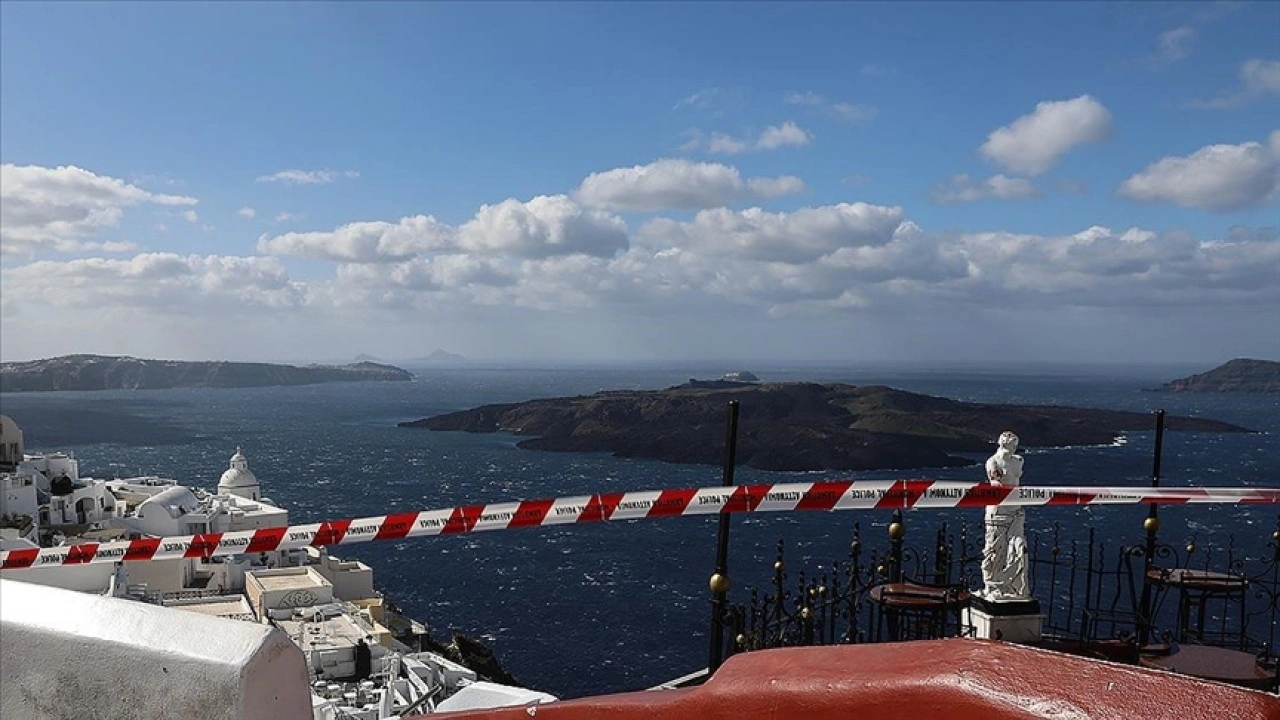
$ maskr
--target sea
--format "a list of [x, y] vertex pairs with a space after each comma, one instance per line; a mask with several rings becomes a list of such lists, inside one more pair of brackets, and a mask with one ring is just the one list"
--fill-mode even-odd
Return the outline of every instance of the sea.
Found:
[[[548, 453], [519, 449], [512, 435], [438, 432], [398, 427], [396, 423], [485, 404], [590, 393], [607, 389], [658, 389], [722, 372], [700, 367], [419, 369], [409, 383], [342, 383], [296, 387], [28, 393], [0, 395], [0, 408], [24, 429], [28, 450], [69, 450], [80, 460], [82, 474], [105, 477], [153, 474], [212, 489], [237, 447], [242, 448], [267, 497], [288, 510], [293, 524], [493, 502], [617, 491], [718, 485], [722, 468], [615, 458], [607, 454]], [[706, 666], [710, 607], [707, 580], [714, 567], [716, 519], [692, 517], [528, 529], [344, 546], [336, 554], [372, 565], [376, 584], [405, 613], [428, 624], [442, 640], [453, 630], [481, 638], [521, 683], [563, 697], [642, 689]], [[1280, 395], [1151, 393], [1144, 390], [1185, 372], [1168, 368], [1069, 368], [993, 371], [878, 368], [752, 368], [763, 380], [879, 384], [967, 401], [1065, 405], [1209, 417], [1257, 430], [1251, 434], [1166, 433], [1161, 481], [1163, 485], [1280, 487]], [[778, 539], [786, 542], [789, 568], [816, 568], [847, 556], [855, 522], [866, 545], [883, 544], [888, 511], [734, 515], [730, 531], [731, 600], [742, 601], [749, 587], [767, 585]], [[1024, 485], [1150, 485], [1155, 417], [1149, 430], [1131, 432], [1106, 447], [1025, 448]], [[1180, 506], [1161, 509], [1163, 542], [1229, 545], [1244, 556], [1261, 556], [1278, 522], [1276, 506]], [[1079, 537], [1092, 527], [1103, 542], [1139, 542], [1145, 507], [1045, 508], [1028, 512], [1028, 529]], [[917, 477], [981, 481], [982, 469], [975, 466], [942, 470], [789, 474], [738, 468], [738, 483]], [[982, 510], [917, 510], [906, 512], [907, 542], [927, 545], [937, 523], [979, 525]]]

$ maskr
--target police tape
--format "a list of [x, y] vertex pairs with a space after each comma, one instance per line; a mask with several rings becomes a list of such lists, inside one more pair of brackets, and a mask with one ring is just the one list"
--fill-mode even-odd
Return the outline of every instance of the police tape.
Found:
[[624, 520], [737, 513], [933, 508], [1076, 506], [1131, 504], [1280, 504], [1280, 489], [1256, 488], [1010, 487], [981, 482], [914, 480], [806, 482], [624, 492], [468, 506], [332, 521], [304, 525], [168, 537], [0, 551], [0, 569], [11, 569], [226, 556], [315, 547], [498, 530]]

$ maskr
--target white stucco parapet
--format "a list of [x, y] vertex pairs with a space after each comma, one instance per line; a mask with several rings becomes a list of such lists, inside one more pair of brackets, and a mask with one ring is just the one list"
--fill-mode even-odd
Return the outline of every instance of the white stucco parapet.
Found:
[[139, 602], [99, 596], [9, 580], [0, 580], [0, 665], [4, 676], [0, 686], [0, 717], [38, 720], [80, 717], [194, 720], [261, 720], [265, 718], [310, 718], [312, 714], [306, 664], [301, 651], [281, 631], [261, 624], [217, 618]]

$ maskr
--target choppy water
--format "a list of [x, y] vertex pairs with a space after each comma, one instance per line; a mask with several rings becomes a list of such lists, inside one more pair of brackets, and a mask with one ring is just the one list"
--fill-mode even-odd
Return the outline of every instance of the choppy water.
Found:
[[[236, 446], [243, 447], [269, 498], [289, 509], [294, 523], [477, 503], [595, 492], [718, 484], [719, 469], [617, 459], [601, 454], [550, 454], [519, 450], [509, 436], [436, 433], [395, 427], [398, 421], [484, 404], [622, 388], [663, 388], [707, 372], [680, 370], [422, 370], [414, 383], [337, 384], [305, 387], [0, 395], [0, 408], [23, 426], [30, 449], [72, 449], [91, 476], [157, 474], [212, 488]], [[677, 518], [355, 545], [340, 551], [374, 566], [376, 582], [407, 612], [441, 632], [455, 628], [487, 639], [510, 671], [525, 683], [562, 696], [648, 687], [706, 664], [707, 580], [713, 565], [715, 524], [710, 518]], [[881, 383], [914, 391], [976, 401], [1055, 404], [1201, 415], [1265, 431], [1254, 435], [1168, 434], [1163, 467], [1166, 485], [1280, 485], [1280, 399], [1275, 396], [1160, 394], [1140, 392], [1165, 376], [998, 375], [835, 371], [754, 371], [767, 379]], [[736, 590], [767, 581], [774, 542], [784, 535], [793, 551], [791, 567], [844, 557], [852, 522], [861, 521], [865, 536], [879, 543], [887, 513], [812, 513], [735, 518], [729, 568]], [[1027, 451], [1026, 484], [1147, 484], [1154, 433], [1133, 433], [1117, 446]], [[1234, 540], [1247, 552], [1258, 552], [1277, 521], [1274, 507], [1180, 508], [1162, 510], [1165, 539], [1178, 542], [1194, 531], [1200, 543]], [[1073, 534], [1091, 525], [1112, 542], [1137, 540], [1144, 510], [1129, 508], [1035, 510], [1028, 518], [1029, 527], [1060, 522]], [[963, 516], [922, 510], [908, 513], [909, 539], [922, 540], [936, 521]], [[742, 469], [738, 482], [786, 482], [795, 476]], [[919, 472], [928, 477], [981, 479], [979, 468]], [[858, 477], [897, 477], [902, 473], [864, 473]]]

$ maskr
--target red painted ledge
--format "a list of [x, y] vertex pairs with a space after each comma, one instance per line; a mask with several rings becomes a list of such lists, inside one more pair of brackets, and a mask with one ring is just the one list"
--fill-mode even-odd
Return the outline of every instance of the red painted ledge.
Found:
[[556, 702], [528, 709], [521, 707], [430, 715], [451, 720], [570, 720], [616, 719], [719, 720], [900, 720], [907, 717], [958, 720], [1031, 720], [1048, 717], [1064, 720], [1135, 720], [1143, 718], [1280, 720], [1280, 700], [1275, 696], [1152, 670], [1086, 659], [1007, 643], [966, 639], [941, 640], [759, 651], [732, 656], [704, 686], [680, 690], [635, 692]]

